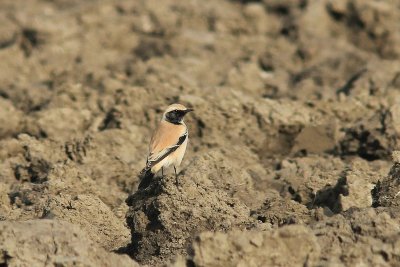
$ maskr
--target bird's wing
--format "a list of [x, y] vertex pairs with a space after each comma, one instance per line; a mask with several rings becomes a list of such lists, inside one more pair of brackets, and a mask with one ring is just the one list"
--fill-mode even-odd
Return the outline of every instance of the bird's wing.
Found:
[[164, 159], [178, 148], [187, 139], [188, 135], [187, 129], [185, 125], [176, 125], [166, 122], [161, 122], [159, 126], [153, 135], [150, 145], [150, 150], [149, 155], [147, 159], [146, 169], [150, 169], [150, 168]]

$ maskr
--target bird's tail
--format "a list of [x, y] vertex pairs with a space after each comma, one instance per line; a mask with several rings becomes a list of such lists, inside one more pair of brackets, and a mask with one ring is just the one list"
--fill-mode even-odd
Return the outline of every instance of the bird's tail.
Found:
[[140, 181], [138, 188], [139, 189], [144, 189], [148, 187], [152, 181], [154, 176], [155, 175], [151, 172], [151, 168], [147, 168], [147, 167], [141, 171], [139, 175]]

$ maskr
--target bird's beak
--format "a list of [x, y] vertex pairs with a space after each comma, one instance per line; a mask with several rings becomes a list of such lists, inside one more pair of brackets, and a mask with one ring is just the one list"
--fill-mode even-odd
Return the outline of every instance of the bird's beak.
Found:
[[195, 110], [191, 108], [187, 108], [185, 111], [185, 113], [188, 113], [193, 111]]

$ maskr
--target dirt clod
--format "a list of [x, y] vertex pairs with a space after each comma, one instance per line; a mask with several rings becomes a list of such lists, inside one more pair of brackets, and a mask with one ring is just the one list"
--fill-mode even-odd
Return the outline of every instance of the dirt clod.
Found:
[[[0, 266], [71, 265], [106, 266], [148, 264], [152, 266], [266, 266], [399, 266], [400, 166], [398, 151], [400, 147], [400, 3], [387, 0], [194, 0], [189, 1], [167, 0], [51, 0], [0, 0], [0, 242]], [[159, 173], [144, 190], [138, 190], [139, 173], [145, 165], [151, 133], [158, 123], [166, 106], [177, 101], [196, 110], [184, 118], [189, 130], [188, 148], [181, 166], [177, 184], [171, 168], [163, 178]]]
[[162, 178], [154, 178], [153, 182], [148, 188], [138, 191], [126, 201], [130, 208], [127, 214], [127, 224], [131, 228], [133, 256], [140, 261], [154, 264], [155, 261], [172, 259], [177, 253], [185, 255], [190, 243], [195, 235], [203, 231], [225, 231], [235, 228], [243, 228], [250, 223], [248, 208], [236, 199], [228, 197], [223, 191], [213, 188], [212, 183], [207, 179], [191, 179], [187, 176], [178, 177], [178, 186], [174, 176], [166, 176]]

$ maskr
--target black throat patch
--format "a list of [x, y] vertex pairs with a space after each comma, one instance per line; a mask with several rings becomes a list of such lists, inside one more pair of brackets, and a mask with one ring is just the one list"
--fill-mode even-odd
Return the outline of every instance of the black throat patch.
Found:
[[166, 115], [166, 121], [177, 125], [182, 123], [182, 120], [186, 112], [182, 110], [175, 110], [168, 112]]

